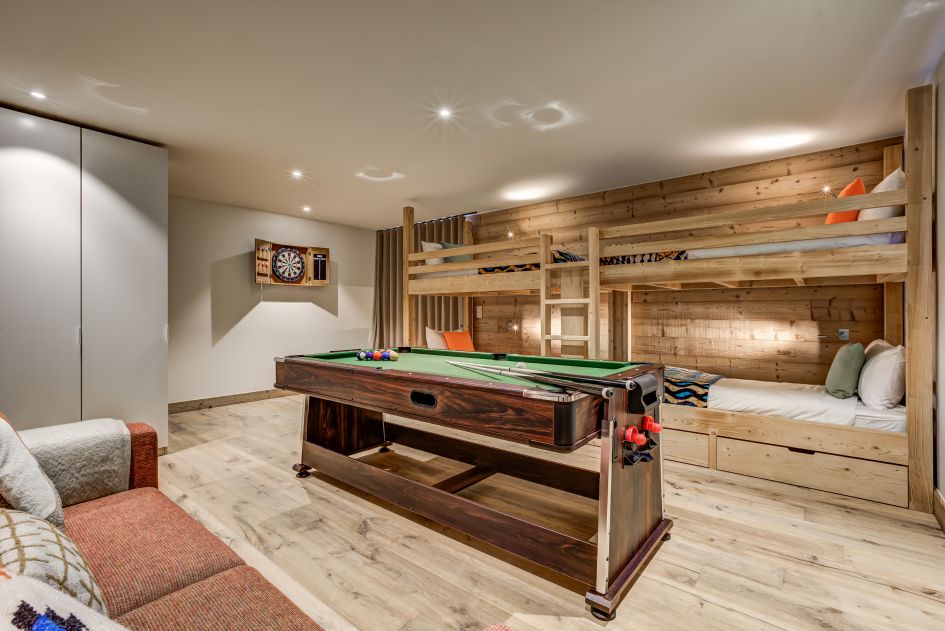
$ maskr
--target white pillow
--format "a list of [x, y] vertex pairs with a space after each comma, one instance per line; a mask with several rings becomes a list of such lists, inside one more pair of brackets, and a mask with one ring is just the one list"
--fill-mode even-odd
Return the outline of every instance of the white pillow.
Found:
[[425, 326], [425, 335], [427, 347], [430, 349], [447, 350], [448, 348], [445, 337], [442, 332]]
[[[900, 217], [905, 215], [905, 209], [904, 205], [862, 209], [859, 213], [857, 220], [862, 221]], [[904, 171], [900, 168], [892, 172], [871, 191], [871, 193], [878, 193], [905, 189], [906, 185]]]
[[858, 393], [863, 403], [868, 407], [876, 409], [890, 409], [897, 406], [901, 401], [905, 393], [905, 349], [901, 346], [887, 348], [875, 353], [871, 358], [867, 359], [861, 372], [858, 387]]
[[[442, 250], [444, 249], [441, 243], [429, 242], [421, 241], [422, 252], [428, 252]], [[445, 263], [446, 261], [445, 257], [440, 257], [438, 258], [430, 258], [425, 260], [425, 264], [430, 265], [436, 265]]]
[[866, 348], [864, 354], [867, 362], [880, 352], [893, 348], [894, 347], [883, 339], [877, 339], [870, 343]]

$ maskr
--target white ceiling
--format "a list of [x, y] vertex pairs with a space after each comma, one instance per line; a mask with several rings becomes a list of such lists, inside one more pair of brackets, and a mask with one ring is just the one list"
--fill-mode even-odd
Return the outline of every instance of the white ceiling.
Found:
[[[398, 225], [403, 204], [416, 205], [418, 219], [519, 205], [506, 196], [522, 191], [551, 199], [893, 135], [902, 132], [904, 89], [927, 82], [945, 46], [945, 0], [601, 0], [370, 0], [356, 1], [170, 0], [0, 1], [0, 101], [163, 143], [170, 149], [172, 194], [302, 216], [301, 205], [313, 205], [312, 218], [372, 228]], [[797, 142], [793, 148], [770, 149], [758, 139], [771, 134]], [[405, 174], [391, 181], [369, 181], [354, 176], [365, 171], [370, 175]], [[444, 105], [457, 113], [446, 123], [435, 114]], [[28, 96], [35, 88], [49, 94], [44, 102]], [[302, 182], [288, 176], [293, 167], [306, 172]]]

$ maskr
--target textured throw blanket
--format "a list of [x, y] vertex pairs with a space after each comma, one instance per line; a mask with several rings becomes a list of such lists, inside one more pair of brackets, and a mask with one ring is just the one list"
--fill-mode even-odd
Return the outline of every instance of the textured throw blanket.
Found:
[[22, 431], [20, 437], [53, 483], [62, 499], [62, 505], [67, 506], [128, 490], [130, 470], [131, 442], [130, 434], [124, 422], [116, 419], [96, 419]]
[[716, 375], [699, 371], [675, 367], [666, 367], [664, 374], [664, 402], [673, 404], [704, 408], [708, 407], [708, 398], [711, 385], [722, 379], [722, 375]]

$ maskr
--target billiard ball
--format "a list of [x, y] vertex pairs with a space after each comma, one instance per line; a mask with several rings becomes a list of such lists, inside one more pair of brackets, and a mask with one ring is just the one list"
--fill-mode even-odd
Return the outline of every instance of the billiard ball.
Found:
[[381, 357], [382, 361], [389, 361], [390, 359], [390, 352], [388, 351], [383, 351]]
[[365, 361], [367, 357], [367, 353], [364, 351], [359, 351], [357, 354], [357, 359], [360, 361]]
[[378, 350], [375, 350], [372, 355], [372, 359], [375, 361], [380, 361], [382, 357], [382, 352]]
[[390, 351], [389, 356], [390, 361], [396, 361], [399, 359], [399, 355], [397, 351]]

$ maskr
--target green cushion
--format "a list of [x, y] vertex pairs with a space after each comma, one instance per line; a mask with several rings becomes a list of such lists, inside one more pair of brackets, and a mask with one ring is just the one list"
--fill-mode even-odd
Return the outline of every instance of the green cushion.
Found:
[[828, 394], [840, 399], [850, 398], [856, 394], [857, 387], [861, 370], [865, 361], [864, 349], [862, 343], [849, 343], [839, 349], [830, 367], [825, 384]]
[[[459, 262], [463, 262], [473, 260], [473, 255], [469, 254], [465, 254], [467, 255], [446, 256], [446, 261], [452, 263]], [[464, 244], [459, 244], [447, 242], [439, 242], [445, 251], [452, 248], [464, 247]]]

